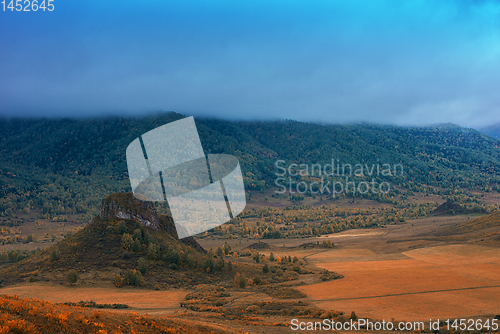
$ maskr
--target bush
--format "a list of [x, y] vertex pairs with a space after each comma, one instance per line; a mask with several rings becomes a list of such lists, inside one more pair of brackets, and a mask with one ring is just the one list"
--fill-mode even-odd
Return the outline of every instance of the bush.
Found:
[[245, 310], [247, 312], [251, 313], [258, 312], [260, 309], [261, 308], [257, 305], [252, 305], [248, 306]]
[[177, 264], [173, 263], [171, 264], [170, 264], [169, 268], [173, 270], [177, 270], [178, 268]]
[[263, 266], [262, 270], [263, 272], [264, 273], [266, 274], [269, 273], [269, 267], [267, 263]]
[[124, 251], [122, 255], [123, 258], [126, 259], [130, 259], [130, 253], [126, 251]]
[[66, 276], [66, 282], [71, 284], [72, 285], [77, 282], [78, 278], [78, 276], [76, 270], [70, 270]]
[[262, 281], [260, 277], [259, 276], [255, 276], [253, 280], [253, 282], [255, 285], [259, 285], [262, 284]]
[[230, 261], [228, 261], [227, 269], [230, 273], [231, 272], [233, 267], [232, 266], [232, 262]]
[[276, 271], [276, 275], [280, 277], [284, 275], [284, 271], [280, 268], [279, 267]]

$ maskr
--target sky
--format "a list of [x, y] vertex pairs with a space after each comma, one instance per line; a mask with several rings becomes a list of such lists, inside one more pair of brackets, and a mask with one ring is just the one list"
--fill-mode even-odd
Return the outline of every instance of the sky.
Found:
[[423, 125], [448, 122], [469, 127], [480, 127], [500, 122], [500, 1], [461, 0], [311, 0], [165, 1], [53, 0], [54, 11], [11, 11], [6, 0], [5, 9], [0, 5], [0, 116], [82, 117], [108, 115], [138, 115], [162, 110], [197, 116], [211, 116], [232, 119], [283, 119], [327, 123], [365, 122], [402, 125]]

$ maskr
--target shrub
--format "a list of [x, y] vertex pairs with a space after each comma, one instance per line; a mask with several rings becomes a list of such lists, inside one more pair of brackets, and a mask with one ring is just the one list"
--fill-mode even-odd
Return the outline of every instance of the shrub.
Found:
[[284, 271], [280, 268], [279, 267], [276, 271], [276, 275], [281, 277], [282, 276], [284, 275]]
[[228, 261], [227, 269], [230, 273], [231, 272], [233, 267], [232, 266], [232, 262], [230, 261]]
[[177, 270], [178, 268], [177, 264], [173, 263], [171, 264], [170, 264], [169, 268], [173, 270]]
[[259, 285], [262, 284], [262, 281], [260, 277], [259, 276], [255, 276], [253, 280], [253, 282], [255, 285]]
[[130, 259], [130, 253], [126, 251], [124, 251], [122, 255], [123, 258], [126, 259]]
[[266, 274], [269, 273], [269, 267], [267, 263], [263, 266], [262, 270], [264, 274], [265, 272]]
[[252, 305], [248, 306], [245, 310], [247, 312], [251, 313], [258, 312], [260, 309], [261, 308], [257, 305]]
[[78, 278], [78, 276], [76, 270], [70, 270], [66, 276], [66, 282], [71, 284], [72, 285], [77, 282]]

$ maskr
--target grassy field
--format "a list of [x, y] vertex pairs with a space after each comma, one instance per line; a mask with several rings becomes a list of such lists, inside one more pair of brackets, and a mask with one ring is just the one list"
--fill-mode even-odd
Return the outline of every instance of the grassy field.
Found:
[[389, 260], [368, 250], [354, 249], [339, 253], [335, 250], [312, 255], [307, 259], [321, 268], [341, 272], [345, 277], [341, 280], [310, 285], [298, 288], [316, 302], [319, 307], [333, 309], [355, 310], [359, 316], [381, 319], [425, 320], [431, 318], [446, 318], [469, 317], [479, 315], [495, 316], [500, 308], [500, 301], [497, 297], [500, 293], [500, 250], [496, 248], [471, 245], [450, 245], [424, 248], [398, 254], [402, 258]]

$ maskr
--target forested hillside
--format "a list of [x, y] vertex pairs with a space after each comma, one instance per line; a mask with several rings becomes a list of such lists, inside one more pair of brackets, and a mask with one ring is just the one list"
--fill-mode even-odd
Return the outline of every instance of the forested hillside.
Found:
[[[465, 202], [474, 200], [469, 191], [484, 192], [500, 190], [500, 141], [473, 130], [451, 125], [421, 128], [369, 125], [330, 125], [310, 124], [293, 121], [253, 122], [231, 122], [222, 120], [196, 118], [196, 123], [205, 153], [227, 153], [239, 157], [247, 190], [262, 191], [276, 187], [277, 160], [284, 160], [283, 165], [296, 164], [328, 164], [333, 160], [348, 164], [402, 164], [405, 173], [390, 176], [378, 175], [374, 179], [388, 182], [394, 187], [388, 195], [364, 195], [380, 201], [390, 201], [395, 194], [412, 192], [435, 193], [457, 202]], [[17, 210], [40, 209], [47, 218], [63, 214], [80, 213], [91, 217], [101, 199], [110, 193], [130, 191], [126, 162], [125, 151], [129, 143], [140, 135], [161, 125], [186, 116], [174, 113], [164, 113], [151, 116], [138, 118], [60, 119], [0, 119], [0, 214], [8, 216]], [[308, 178], [299, 175], [294, 177], [294, 182]]]

